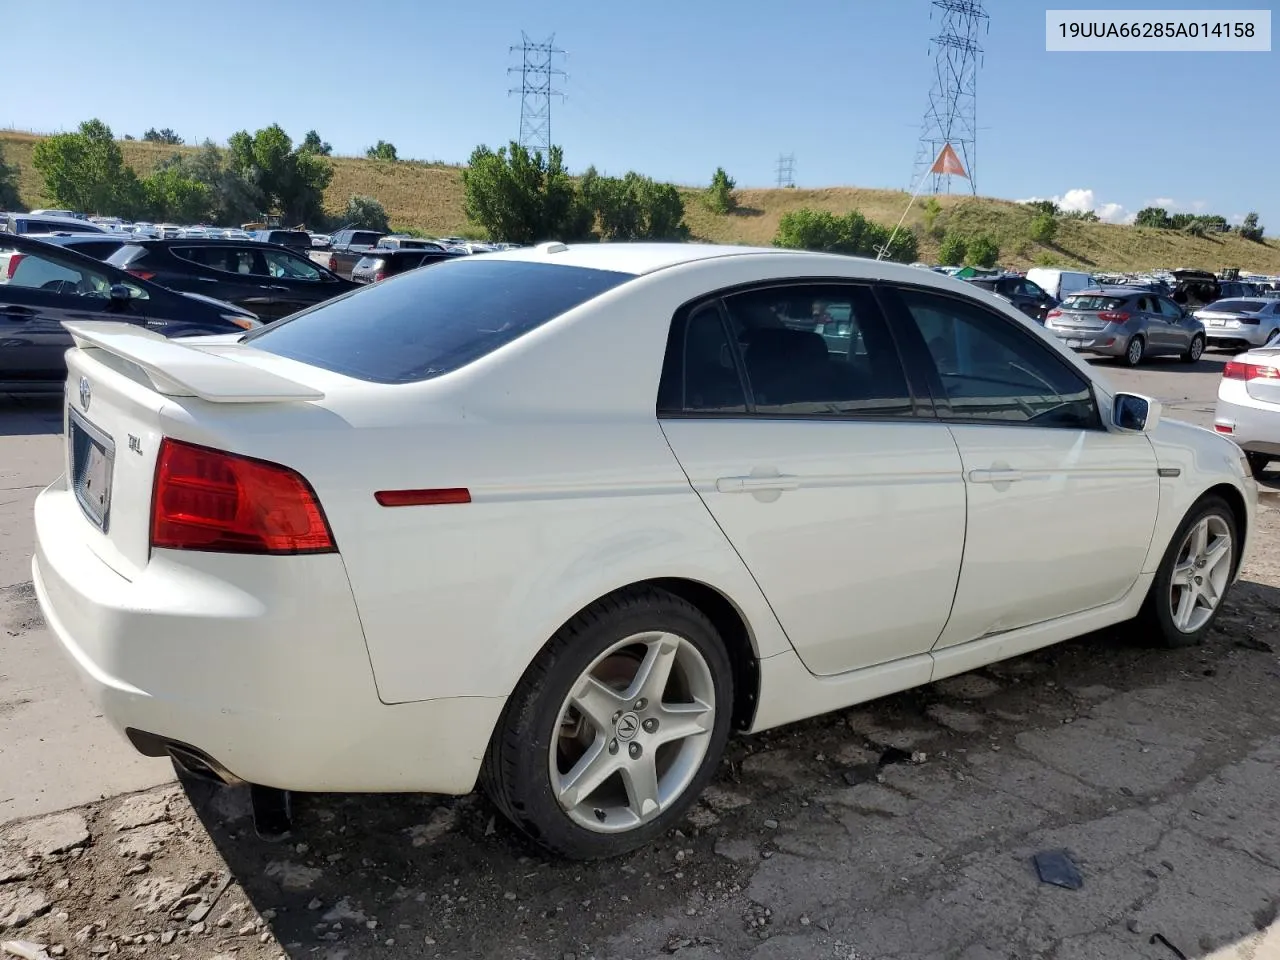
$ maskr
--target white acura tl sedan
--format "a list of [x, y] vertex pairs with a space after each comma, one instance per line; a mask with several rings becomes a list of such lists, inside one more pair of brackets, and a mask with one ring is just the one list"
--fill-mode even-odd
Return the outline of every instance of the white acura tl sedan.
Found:
[[938, 273], [832, 255], [701, 245], [547, 244], [431, 265], [337, 299], [243, 336], [171, 341], [122, 323], [74, 323], [66, 395], [66, 475], [37, 497], [34, 584], [46, 619], [105, 713], [140, 750], [225, 779], [287, 790], [470, 792], [479, 780], [505, 814], [540, 843], [568, 857], [606, 857], [638, 846], [673, 826], [712, 776], [730, 731], [760, 731], [976, 668], [1120, 621], [1135, 620], [1168, 646], [1194, 644], [1207, 633], [1237, 572], [1253, 526], [1257, 490], [1238, 447], [1215, 432], [1161, 419], [1157, 401], [1116, 392], [1015, 308]]

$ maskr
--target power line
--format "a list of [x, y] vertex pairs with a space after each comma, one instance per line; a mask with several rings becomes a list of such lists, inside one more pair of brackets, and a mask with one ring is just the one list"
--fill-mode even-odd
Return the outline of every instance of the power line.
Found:
[[786, 155], [780, 155], [777, 164], [777, 186], [780, 188], [795, 186], [794, 171], [795, 158], [793, 153]]
[[[984, 52], [978, 39], [983, 27], [989, 33], [990, 18], [979, 0], [932, 0], [932, 7], [941, 11], [940, 31], [930, 40], [934, 55], [934, 74], [918, 143], [913, 182], [918, 183], [937, 158], [945, 145], [950, 144], [958, 154], [968, 174], [970, 189], [976, 195], [976, 77]], [[951, 174], [931, 174], [931, 193], [951, 192]]]
[[508, 74], [518, 73], [522, 76], [520, 86], [509, 89], [509, 94], [521, 94], [521, 107], [519, 143], [529, 149], [548, 154], [551, 144], [551, 101], [553, 97], [565, 97], [562, 92], [553, 88], [554, 78], [567, 79], [567, 74], [554, 66], [554, 58], [566, 52], [554, 46], [554, 34], [543, 42], [534, 42], [522, 30], [522, 44], [510, 47], [510, 52], [521, 52], [521, 62], [519, 66], [508, 68]]

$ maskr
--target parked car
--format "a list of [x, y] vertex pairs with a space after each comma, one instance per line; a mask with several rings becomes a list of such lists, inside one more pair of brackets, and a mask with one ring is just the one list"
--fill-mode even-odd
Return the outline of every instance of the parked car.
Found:
[[353, 282], [364, 284], [380, 281], [394, 275], [426, 265], [457, 257], [461, 254], [450, 253], [440, 249], [434, 250], [402, 248], [382, 250], [376, 249], [358, 261], [352, 271]]
[[976, 277], [967, 281], [972, 285], [989, 291], [1004, 298], [1033, 319], [1043, 323], [1047, 312], [1058, 305], [1058, 300], [1034, 283], [1024, 277], [1012, 275], [993, 278]]
[[1206, 337], [1202, 323], [1171, 300], [1154, 293], [1121, 287], [1088, 290], [1070, 296], [1047, 314], [1046, 328], [1072, 349], [1094, 354], [1121, 358], [1128, 366], [1136, 366], [1147, 356], [1175, 354], [1188, 362], [1198, 362], [1206, 345]]
[[1215, 430], [1233, 439], [1245, 452], [1255, 475], [1260, 475], [1272, 460], [1280, 459], [1280, 334], [1273, 333], [1270, 345], [1250, 350], [1231, 359], [1226, 365], [1219, 385], [1214, 424]]
[[389, 249], [393, 250], [406, 249], [445, 251], [444, 245], [433, 240], [403, 235], [388, 235], [379, 238], [375, 246], [380, 249]]
[[246, 331], [261, 325], [253, 314], [235, 306], [195, 295], [183, 295], [138, 279], [75, 250], [22, 235], [0, 234], [0, 392], [45, 392], [61, 390], [67, 374], [63, 355], [74, 344], [62, 323], [106, 320], [130, 325], [146, 339]]
[[1071, 294], [1098, 286], [1092, 275], [1084, 272], [1052, 268], [1034, 267], [1026, 271], [1026, 279], [1034, 283], [1051, 296], [1059, 301], [1065, 301]]
[[281, 245], [299, 251], [305, 256], [312, 249], [311, 235], [304, 231], [296, 230], [269, 229], [253, 231], [251, 235], [253, 239], [261, 242]]
[[305, 256], [278, 245], [252, 241], [212, 240], [151, 240], [130, 242], [113, 254], [108, 262], [134, 275], [177, 290], [202, 293], [240, 306], [255, 313], [266, 323], [357, 288], [353, 282], [337, 277]]
[[1280, 327], [1280, 300], [1260, 297], [1255, 298], [1219, 300], [1196, 311], [1194, 315], [1204, 324], [1209, 345], [1214, 347], [1263, 346]]
[[133, 240], [130, 234], [113, 232], [107, 233], [74, 233], [63, 232], [47, 234], [26, 234], [26, 236], [85, 254], [97, 260], [105, 260], [123, 246]]
[[[1212, 627], [1254, 535], [1257, 487], [1238, 448], [1212, 431], [1161, 418], [1159, 401], [1114, 390], [1024, 314], [961, 283], [905, 266], [826, 254], [703, 244], [557, 244], [452, 260], [371, 286], [240, 337], [166, 345], [78, 323], [68, 361], [69, 472], [35, 499], [33, 585], [46, 621], [105, 715], [144, 753], [169, 756], [206, 775], [287, 790], [468, 792], [480, 780], [506, 816], [542, 845], [572, 858], [616, 855], [669, 833], [716, 772], [729, 733], [764, 730], [955, 674], [1133, 618], [1166, 646], [1197, 644]], [[834, 339], [783, 324], [822, 303], [851, 318], [857, 334]], [[127, 469], [105, 469], [126, 436], [144, 438]]]
[[107, 233], [104, 229], [86, 220], [49, 214], [2, 213], [0, 217], [0, 233], [4, 233], [21, 235], [31, 233], [43, 234], [56, 232], [99, 233]]
[[374, 248], [385, 234], [373, 230], [345, 229], [331, 235], [329, 252], [325, 260], [329, 271], [344, 279], [351, 279], [354, 266]]

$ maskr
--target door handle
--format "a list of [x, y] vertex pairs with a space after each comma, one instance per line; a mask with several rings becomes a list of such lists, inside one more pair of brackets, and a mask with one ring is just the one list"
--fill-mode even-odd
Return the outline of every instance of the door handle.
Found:
[[976, 469], [969, 472], [969, 481], [976, 483], [988, 483], [997, 484], [1015, 482], [1023, 479], [1023, 474], [1019, 470], [1004, 468], [994, 468], [990, 469]]
[[798, 478], [789, 476], [753, 476], [720, 478], [716, 480], [716, 491], [723, 493], [756, 492], [766, 491], [793, 491], [799, 489], [800, 483]]

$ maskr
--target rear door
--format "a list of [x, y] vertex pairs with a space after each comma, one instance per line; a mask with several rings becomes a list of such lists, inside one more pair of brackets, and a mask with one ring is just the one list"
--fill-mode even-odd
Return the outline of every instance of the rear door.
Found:
[[172, 246], [169, 252], [179, 262], [175, 265], [181, 272], [176, 282], [168, 283], [164, 274], [156, 280], [177, 289], [200, 294], [236, 304], [266, 319], [272, 310], [272, 291], [267, 289], [264, 266], [259, 257], [257, 247], [240, 247], [233, 244], [204, 245]]
[[909, 388], [897, 350], [869, 285], [816, 282], [758, 288], [704, 303], [675, 316], [658, 400], [662, 429], [692, 485], [753, 574], [806, 667], [818, 675], [833, 675], [927, 652], [940, 633], [951, 609], [964, 541], [965, 495], [956, 446], [945, 426], [929, 419]]
[[1157, 295], [1153, 295], [1154, 304], [1159, 311], [1168, 330], [1173, 344], [1180, 352], [1189, 349], [1192, 340], [1199, 331], [1199, 324], [1188, 314], [1184, 313], [1180, 307], [1167, 298]]

